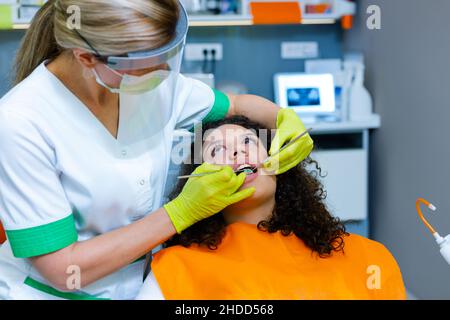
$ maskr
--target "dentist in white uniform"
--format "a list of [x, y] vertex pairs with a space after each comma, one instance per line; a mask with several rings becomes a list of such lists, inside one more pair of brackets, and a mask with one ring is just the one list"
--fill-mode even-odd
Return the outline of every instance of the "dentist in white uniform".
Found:
[[[220, 210], [215, 207], [204, 214], [162, 207], [174, 131], [180, 129], [191, 129], [195, 124], [241, 113], [272, 128], [283, 126], [283, 120], [278, 116], [280, 109], [268, 100], [252, 95], [232, 96], [213, 90], [200, 82], [183, 76], [179, 72], [188, 26], [186, 13], [177, 0], [50, 0], [39, 11], [26, 34], [17, 57], [15, 87], [0, 100], [0, 219], [6, 231], [8, 241], [0, 247], [0, 299], [134, 299], [142, 286], [145, 255], [174, 234]], [[207, 199], [186, 197], [185, 206], [194, 208], [199, 202], [205, 208], [225, 193], [233, 196], [243, 181], [229, 171], [217, 173], [219, 178], [228, 173], [227, 180]], [[70, 27], [69, 4], [80, 9], [81, 24], [79, 29]], [[205, 194], [209, 186], [200, 178], [195, 178], [190, 185], [197, 195]], [[290, 168], [302, 160], [291, 158], [297, 152], [290, 152]], [[246, 192], [241, 198], [249, 197], [252, 192]], [[281, 140], [290, 139], [285, 134]]]

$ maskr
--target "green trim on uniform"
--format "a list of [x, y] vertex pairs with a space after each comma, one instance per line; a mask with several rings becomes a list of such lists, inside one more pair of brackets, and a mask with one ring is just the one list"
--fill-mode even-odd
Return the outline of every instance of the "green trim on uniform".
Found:
[[69, 300], [110, 300], [112, 299], [104, 298], [100, 298], [84, 293], [61, 292], [47, 285], [41, 283], [29, 277], [27, 277], [24, 282], [27, 285], [35, 289], [48, 294], [51, 295], [61, 298]]
[[[207, 115], [202, 121], [203, 124], [215, 121], [224, 119], [227, 115], [229, 111], [230, 107], [230, 101], [227, 95], [217, 90], [213, 89], [212, 89], [214, 93], [215, 97], [215, 101], [213, 106], [211, 110]], [[195, 126], [194, 126], [188, 131], [193, 132], [195, 131]]]
[[221, 92], [217, 90], [213, 89], [213, 90], [215, 97], [215, 102], [209, 114], [204, 118], [202, 122], [205, 123], [212, 122], [218, 120], [224, 119], [228, 113], [230, 106], [230, 102], [228, 96]]
[[48, 224], [26, 229], [5, 231], [11, 246], [13, 253], [16, 258], [29, 258], [57, 251], [78, 241], [78, 235], [75, 227], [74, 216], [72, 214], [65, 218]]

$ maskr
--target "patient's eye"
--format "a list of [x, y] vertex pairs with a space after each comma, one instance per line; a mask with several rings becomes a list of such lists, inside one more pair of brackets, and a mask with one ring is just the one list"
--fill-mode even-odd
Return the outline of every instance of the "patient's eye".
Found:
[[222, 145], [218, 145], [214, 147], [211, 152], [211, 156], [214, 157], [215, 157], [217, 152], [220, 152], [223, 148], [223, 146]]
[[255, 138], [249, 136], [245, 136], [247, 137], [244, 137], [244, 144], [256, 143]]

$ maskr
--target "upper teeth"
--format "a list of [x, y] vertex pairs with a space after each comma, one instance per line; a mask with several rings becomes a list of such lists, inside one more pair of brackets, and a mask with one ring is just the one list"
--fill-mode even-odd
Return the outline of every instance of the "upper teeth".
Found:
[[242, 170], [247, 168], [251, 169], [252, 167], [252, 166], [248, 164], [244, 164], [240, 166], [236, 169], [238, 170]]

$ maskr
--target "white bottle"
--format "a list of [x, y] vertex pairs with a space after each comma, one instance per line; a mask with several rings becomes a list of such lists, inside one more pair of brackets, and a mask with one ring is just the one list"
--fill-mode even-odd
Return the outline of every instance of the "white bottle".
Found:
[[435, 239], [438, 244], [440, 248], [440, 252], [443, 257], [450, 266], [450, 235], [448, 235], [444, 238], [442, 237], [437, 233], [434, 234]]
[[370, 94], [364, 86], [364, 73], [365, 67], [361, 62], [351, 61], [344, 61], [345, 69], [350, 70], [353, 74], [353, 80], [350, 88], [349, 97], [349, 121], [364, 121], [370, 119], [372, 115], [373, 109], [373, 102]]

